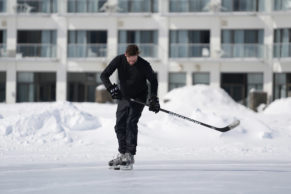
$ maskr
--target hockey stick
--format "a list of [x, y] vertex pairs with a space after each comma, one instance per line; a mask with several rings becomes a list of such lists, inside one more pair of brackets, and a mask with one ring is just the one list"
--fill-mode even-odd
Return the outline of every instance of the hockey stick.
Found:
[[[209, 125], [199, 121], [192, 119], [176, 113], [160, 108], [160, 111], [164, 112], [170, 115], [178, 117], [192, 122], [196, 124], [204, 126], [221, 132], [226, 132], [236, 127], [240, 124], [240, 121], [238, 120], [236, 120], [232, 123], [225, 127], [222, 127], [222, 128]], [[145, 103], [139, 101], [131, 98], [130, 101], [149, 107], [149, 105]]]

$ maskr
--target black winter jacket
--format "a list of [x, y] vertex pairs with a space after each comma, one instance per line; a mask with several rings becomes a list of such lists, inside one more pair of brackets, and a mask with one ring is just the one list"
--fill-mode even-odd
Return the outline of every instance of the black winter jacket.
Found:
[[139, 56], [136, 63], [133, 65], [131, 65], [127, 62], [125, 54], [118, 56], [114, 58], [101, 74], [101, 79], [106, 88], [109, 88], [112, 84], [109, 78], [116, 69], [118, 70], [118, 76], [120, 83], [120, 87], [123, 97], [128, 98], [135, 98], [147, 95], [148, 89], [146, 80], [150, 81], [151, 96], [156, 96], [157, 94], [158, 82], [156, 76], [151, 67], [149, 63], [141, 57]]

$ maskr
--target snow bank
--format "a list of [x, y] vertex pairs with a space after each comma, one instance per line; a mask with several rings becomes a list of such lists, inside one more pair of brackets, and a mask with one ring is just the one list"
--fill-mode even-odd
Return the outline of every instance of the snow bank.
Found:
[[101, 126], [101, 125], [97, 117], [92, 116], [92, 115], [85, 112], [79, 110], [76, 106], [71, 103], [67, 102], [58, 102], [56, 103], [44, 103], [42, 106], [41, 102], [37, 107], [31, 106], [31, 108], [29, 103], [25, 103], [27, 108], [18, 110], [22, 112], [15, 115], [13, 114], [5, 116], [1, 121], [0, 131], [0, 135], [5, 136], [12, 136], [20, 138], [24, 138], [29, 141], [53, 141], [63, 139], [67, 141], [73, 141], [69, 136], [69, 131], [79, 131], [90, 130], [95, 129]]
[[285, 115], [283, 114], [291, 115], [291, 98], [287, 98], [283, 99], [280, 99], [276, 100], [273, 102], [268, 106], [267, 107], [264, 111], [264, 113], [269, 114], [281, 114]]
[[[235, 102], [223, 89], [219, 88], [214, 88], [210, 86], [202, 85], [196, 85], [194, 86], [189, 86], [180, 88], [173, 90], [166, 95], [163, 100], [167, 103], [162, 105], [167, 109], [189, 117], [194, 119], [214, 126], [221, 127], [226, 126], [232, 122], [237, 119], [241, 121], [241, 124], [236, 129], [225, 134], [221, 134], [221, 137], [231, 137], [235, 139], [239, 137], [242, 138], [250, 138], [255, 139], [268, 138], [272, 137], [272, 130], [263, 122], [258, 118], [256, 113], [249, 109]], [[167, 122], [173, 121], [172, 117], [168, 117]], [[202, 126], [192, 125], [191, 127], [200, 128]], [[174, 119], [175, 123], [178, 119]]]
[[[291, 129], [290, 108], [290, 99], [280, 100], [269, 105], [266, 110], [261, 113], [257, 113], [233, 101], [224, 90], [203, 85], [198, 85], [171, 90], [161, 101], [168, 101], [160, 104], [163, 108], [214, 126], [224, 127], [236, 119], [241, 120], [241, 125], [226, 133], [221, 133], [194, 123], [163, 113], [156, 114], [145, 109], [139, 123], [138, 153], [137, 160], [178, 160], [223, 159], [230, 160], [245, 159], [249, 160], [254, 159], [291, 159]], [[106, 161], [111, 158], [117, 151], [118, 144], [114, 130], [115, 120], [116, 104], [82, 103], [58, 102], [54, 103], [34, 103], [0, 104], [0, 153], [1, 163], [9, 164], [16, 161], [41, 161], [48, 162], [57, 160], [62, 161], [75, 162], [82, 161], [87, 162]]]

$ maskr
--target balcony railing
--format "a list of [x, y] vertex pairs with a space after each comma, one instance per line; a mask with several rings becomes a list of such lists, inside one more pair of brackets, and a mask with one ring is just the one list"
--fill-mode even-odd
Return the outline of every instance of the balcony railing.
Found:
[[68, 47], [68, 57], [71, 58], [89, 58], [102, 57], [106, 57], [107, 55], [107, 45], [105, 44], [69, 44]]
[[209, 10], [208, 7], [210, 0], [170, 0], [169, 3], [169, 11], [172, 12], [205, 12]]
[[17, 13], [56, 13], [57, 11], [57, 2], [56, 0], [52, 1], [38, 0], [18, 0], [17, 3], [16, 7]]
[[223, 44], [221, 45], [222, 49], [222, 57], [225, 58], [260, 58], [264, 57], [265, 51], [265, 46], [262, 44]]
[[158, 10], [158, 0], [119, 0], [118, 3], [119, 12], [126, 13], [131, 13], [133, 12], [140, 13], [157, 12]]
[[205, 44], [195, 43], [190, 44], [175, 43], [171, 43], [170, 46], [170, 58], [183, 58], [202, 57], [210, 57], [210, 46], [209, 44]]
[[275, 11], [287, 11], [287, 10], [291, 11], [291, 0], [274, 0], [273, 9]]
[[274, 43], [273, 48], [273, 54], [274, 58], [278, 58], [291, 57], [291, 43]]
[[[145, 44], [147, 43], [141, 44], [137, 44], [135, 43], [139, 48], [141, 52], [140, 55], [144, 57], [155, 58], [159, 57], [158, 56], [158, 45], [156, 44], [149, 43]], [[118, 53], [121, 54], [125, 53], [126, 49], [126, 46], [127, 48], [128, 44], [120, 44], [119, 42], [118, 49]]]
[[93, 13], [104, 12], [105, 10], [104, 6], [107, 1], [108, 0], [68, 0], [67, 3], [67, 12], [70, 13]]
[[22, 44], [22, 43], [17, 45], [17, 53], [21, 53], [22, 55], [22, 57], [32, 57], [49, 58], [56, 58], [56, 48], [57, 48], [55, 44]]

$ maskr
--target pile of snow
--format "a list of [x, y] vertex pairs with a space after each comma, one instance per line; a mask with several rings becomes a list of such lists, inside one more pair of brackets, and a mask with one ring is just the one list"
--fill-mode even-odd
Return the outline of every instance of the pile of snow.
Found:
[[[214, 88], [210, 86], [202, 85], [198, 85], [194, 86], [189, 86], [181, 88], [176, 89], [168, 93], [164, 98], [165, 104], [163, 104], [165, 108], [199, 121], [215, 126], [220, 127], [224, 127], [236, 120], [240, 120], [241, 123], [236, 129], [225, 134], [221, 134], [222, 137], [230, 137], [234, 139], [239, 138], [257, 139], [268, 138], [272, 138], [272, 130], [263, 122], [259, 119], [257, 114], [244, 106], [237, 103], [221, 88]], [[197, 126], [193, 126], [196, 128], [200, 128], [200, 130], [197, 129], [197, 131], [205, 130], [205, 127]], [[174, 119], [170, 118], [165, 122], [170, 122]]]
[[[255, 159], [291, 159], [291, 138], [290, 99], [276, 101], [268, 106], [263, 112], [257, 113], [233, 101], [223, 89], [202, 85], [174, 89], [161, 99], [161, 107], [196, 120], [219, 127], [224, 127], [237, 119], [241, 122], [239, 126], [226, 133], [221, 133], [212, 129], [161, 112], [156, 114], [145, 109], [139, 122], [139, 132], [137, 153], [137, 160], [173, 160], [224, 159], [229, 160], [244, 159], [248, 160]], [[3, 163], [15, 162], [22, 155], [21, 161], [42, 161], [47, 162], [53, 160], [76, 162], [81, 161], [107, 161], [112, 158], [117, 151], [118, 145], [114, 129], [115, 121], [116, 104], [82, 103], [57, 102], [53, 103], [38, 103], [0, 104], [0, 156]]]
[[280, 99], [276, 100], [267, 107], [264, 111], [264, 113], [269, 114], [274, 114], [291, 115], [291, 98], [288, 98], [284, 99]]
[[1, 119], [0, 131], [0, 135], [5, 136], [11, 136], [18, 139], [24, 139], [29, 142], [40, 141], [45, 143], [48, 141], [64, 140], [69, 142], [73, 141], [70, 135], [70, 131], [80, 131], [96, 129], [101, 126], [98, 118], [78, 109], [74, 104], [67, 102], [59, 102], [55, 103], [41, 103], [37, 106], [33, 105], [25, 104], [27, 108], [22, 109], [18, 110], [16, 109], [14, 114], [8, 115]]

